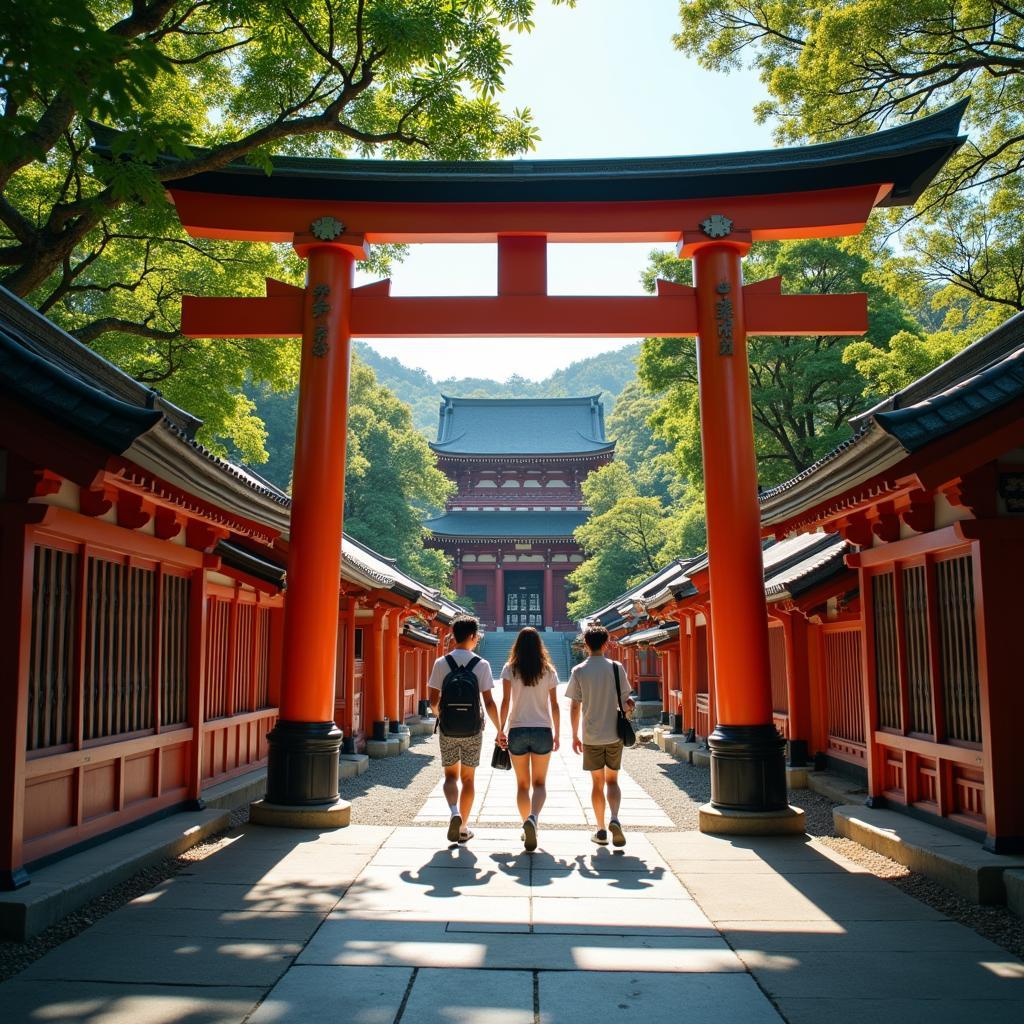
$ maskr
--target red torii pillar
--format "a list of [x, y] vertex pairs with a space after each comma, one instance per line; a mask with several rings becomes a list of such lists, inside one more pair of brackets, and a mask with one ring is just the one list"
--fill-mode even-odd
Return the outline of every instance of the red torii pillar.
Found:
[[697, 347], [702, 449], [705, 483], [711, 607], [717, 611], [712, 634], [715, 668], [718, 723], [707, 739], [711, 750], [712, 802], [699, 810], [701, 831], [738, 831], [747, 824], [738, 815], [779, 816], [773, 831], [804, 831], [804, 812], [789, 808], [783, 739], [774, 726], [766, 602], [764, 592], [757, 467], [754, 443], [741, 260], [751, 246], [747, 240], [719, 239], [691, 243], [698, 322]]
[[343, 735], [334, 722], [334, 683], [336, 670], [348, 400], [351, 358], [350, 310], [355, 258], [362, 254], [362, 245], [352, 240], [326, 240], [310, 237], [296, 239], [296, 251], [308, 261], [302, 309], [302, 351], [293, 479], [287, 601], [285, 613], [282, 691], [279, 720], [268, 737], [269, 752], [266, 800], [253, 805], [254, 820], [269, 823], [295, 824], [295, 809], [316, 808], [303, 811], [299, 824], [344, 825], [351, 817], [348, 803], [339, 799], [339, 754]]

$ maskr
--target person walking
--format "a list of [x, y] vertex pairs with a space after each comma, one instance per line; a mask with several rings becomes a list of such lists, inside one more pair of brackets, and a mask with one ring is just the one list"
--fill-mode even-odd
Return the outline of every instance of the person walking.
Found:
[[499, 720], [499, 731], [504, 731], [507, 723], [507, 748], [510, 754], [517, 784], [516, 801], [523, 824], [524, 849], [532, 853], [537, 847], [538, 820], [546, 799], [546, 779], [551, 753], [559, 747], [560, 712], [557, 697], [558, 678], [550, 657], [537, 630], [526, 626], [519, 633], [501, 675], [504, 684]]
[[475, 771], [479, 764], [484, 723], [480, 703], [499, 732], [498, 741], [503, 747], [506, 741], [498, 720], [497, 708], [493, 698], [493, 678], [490, 663], [473, 653], [481, 637], [478, 618], [458, 614], [451, 623], [455, 646], [452, 651], [436, 660], [428, 681], [428, 696], [433, 712], [438, 718], [441, 757], [444, 775], [443, 790], [451, 814], [446, 836], [451, 843], [465, 843], [474, 836], [467, 827], [475, 796]]
[[[608, 833], [610, 829], [614, 846], [623, 847], [626, 840], [618, 815], [621, 801], [618, 773], [621, 767], [623, 744], [618, 735], [617, 721], [620, 705], [627, 714], [632, 712], [635, 703], [630, 694], [630, 685], [623, 666], [603, 655], [609, 640], [608, 631], [598, 623], [586, 627], [583, 638], [590, 656], [572, 669], [566, 695], [569, 700], [573, 751], [583, 755], [583, 767], [592, 777], [592, 801], [597, 827], [591, 838], [597, 845], [608, 845]], [[606, 807], [610, 814], [607, 831], [605, 827]], [[582, 742], [580, 738], [580, 718], [583, 722]]]

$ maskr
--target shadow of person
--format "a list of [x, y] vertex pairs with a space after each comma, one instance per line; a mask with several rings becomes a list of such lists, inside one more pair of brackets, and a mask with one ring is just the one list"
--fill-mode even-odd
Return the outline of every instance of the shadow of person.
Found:
[[530, 855], [532, 872], [531, 877], [531, 884], [533, 888], [542, 888], [551, 884], [558, 879], [567, 877], [572, 874], [576, 869], [574, 861], [560, 858], [552, 854], [541, 851]]
[[476, 854], [464, 846], [434, 851], [429, 860], [416, 869], [402, 871], [399, 876], [404, 882], [425, 887], [423, 895], [439, 898], [450, 898], [458, 896], [463, 889], [486, 885], [490, 878], [496, 876], [496, 871], [490, 870], [483, 872], [477, 870], [478, 859]]
[[589, 854], [580, 854], [575, 859], [580, 875], [585, 878], [604, 879], [609, 880], [612, 887], [618, 889], [637, 891], [651, 888], [653, 883], [660, 880], [665, 874], [664, 866], [649, 867], [641, 858], [621, 851], [611, 852], [603, 849]]

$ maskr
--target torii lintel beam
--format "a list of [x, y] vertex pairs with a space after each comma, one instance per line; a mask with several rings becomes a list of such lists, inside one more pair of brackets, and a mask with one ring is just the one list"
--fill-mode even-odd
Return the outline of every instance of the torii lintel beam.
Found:
[[[487, 297], [391, 297], [388, 280], [352, 290], [350, 315], [351, 335], [358, 338], [543, 337], [674, 337], [698, 334], [696, 290], [660, 280], [656, 297], [580, 297], [516, 294]], [[865, 294], [783, 296], [779, 277], [744, 286], [743, 295], [747, 335], [861, 335], [867, 331], [867, 302]], [[303, 326], [303, 289], [268, 280], [266, 298], [212, 298], [185, 296], [182, 309], [182, 331], [190, 337], [301, 337]]]

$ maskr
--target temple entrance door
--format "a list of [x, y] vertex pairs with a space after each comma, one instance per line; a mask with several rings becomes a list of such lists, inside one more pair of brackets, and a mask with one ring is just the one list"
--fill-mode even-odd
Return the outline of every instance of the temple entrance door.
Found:
[[518, 629], [528, 625], [539, 629], [543, 629], [543, 572], [507, 572], [505, 576], [505, 628]]

